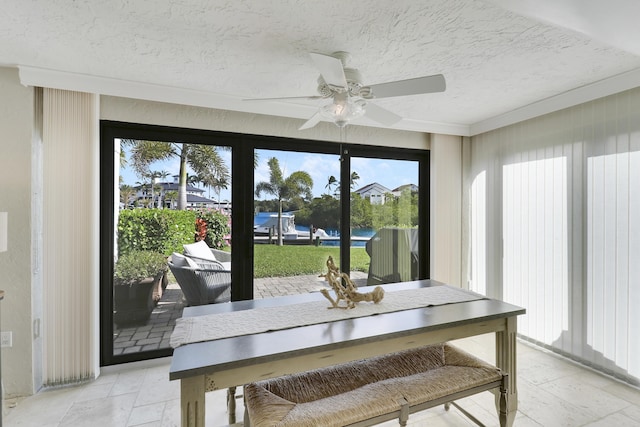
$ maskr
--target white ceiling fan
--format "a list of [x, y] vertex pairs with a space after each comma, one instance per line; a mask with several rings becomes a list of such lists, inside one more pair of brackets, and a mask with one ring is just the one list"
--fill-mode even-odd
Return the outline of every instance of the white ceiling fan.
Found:
[[324, 118], [328, 119], [340, 127], [344, 127], [353, 120], [364, 116], [386, 126], [391, 126], [401, 120], [400, 116], [369, 101], [375, 99], [440, 92], [444, 91], [446, 87], [444, 76], [440, 74], [372, 85], [363, 85], [360, 73], [357, 69], [345, 67], [350, 55], [346, 52], [335, 52], [330, 55], [326, 55], [318, 53], [310, 53], [311, 58], [320, 72], [318, 79], [318, 95], [253, 99], [251, 100], [332, 99], [331, 103], [325, 105], [298, 129], [303, 130], [313, 127]]

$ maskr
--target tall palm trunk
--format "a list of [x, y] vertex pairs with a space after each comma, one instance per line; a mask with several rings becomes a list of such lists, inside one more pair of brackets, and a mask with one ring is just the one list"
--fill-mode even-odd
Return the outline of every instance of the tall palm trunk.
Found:
[[151, 177], [150, 180], [150, 202], [149, 202], [147, 207], [149, 208], [153, 208], [154, 206], [154, 196], [155, 198], [154, 188], [153, 177]]
[[187, 181], [187, 154], [185, 145], [183, 142], [180, 157], [179, 181], [178, 194], [178, 198], [177, 209], [182, 210], [186, 209], [187, 205], [187, 193], [186, 189]]

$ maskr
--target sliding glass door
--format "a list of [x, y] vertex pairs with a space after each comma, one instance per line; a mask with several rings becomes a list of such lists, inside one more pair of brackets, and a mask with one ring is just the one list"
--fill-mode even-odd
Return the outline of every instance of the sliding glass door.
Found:
[[253, 235], [254, 267], [254, 298], [261, 298], [330, 289], [324, 276], [327, 272], [329, 259], [358, 286], [365, 286], [414, 280], [428, 277], [428, 267], [428, 153], [364, 147], [342, 147], [339, 153], [308, 152], [297, 143], [295, 151], [287, 150], [284, 143], [281, 150], [255, 149], [256, 167], [254, 178], [254, 231]]
[[420, 197], [419, 174], [419, 160], [400, 160], [380, 158], [352, 157], [349, 177], [350, 201], [350, 244], [351, 276], [359, 278], [359, 282], [374, 285], [415, 280], [419, 278], [419, 237], [422, 232], [419, 219], [419, 201]]
[[[219, 302], [230, 301], [232, 280], [230, 248], [231, 228], [231, 151], [224, 141], [143, 129], [111, 128], [103, 132], [103, 144], [110, 147], [110, 155], [104, 148], [102, 165], [113, 164], [109, 174], [106, 169], [102, 172], [103, 212], [102, 326], [102, 362], [137, 360], [171, 353], [170, 339], [176, 320], [181, 317], [184, 307]], [[108, 240], [104, 230], [110, 230]], [[193, 256], [185, 256], [190, 249]]]
[[[113, 356], [169, 349], [169, 339], [177, 318], [181, 317], [183, 306], [226, 301], [230, 301], [231, 289], [230, 258], [223, 252], [229, 245], [231, 231], [229, 227], [231, 207], [228, 189], [231, 184], [229, 148], [178, 141], [157, 141], [119, 138], [114, 140], [114, 146], [119, 153], [118, 182], [114, 194], [114, 212], [113, 341]], [[208, 287], [208, 279], [226, 283], [227, 290], [214, 295]], [[221, 251], [217, 258], [225, 267], [218, 272], [205, 262], [217, 259], [211, 250]], [[200, 274], [194, 274], [185, 266], [194, 259], [201, 268]], [[191, 247], [197, 256], [188, 259], [181, 254]]]
[[329, 260], [361, 287], [428, 277], [429, 176], [427, 151], [354, 145], [111, 122], [101, 124], [101, 363], [105, 365], [171, 355], [170, 337], [176, 320], [190, 306], [312, 292], [330, 288], [325, 278]]
[[254, 177], [254, 222], [253, 245], [254, 255], [254, 298], [261, 298], [317, 291], [327, 285], [322, 275], [326, 270], [326, 263], [330, 255], [339, 266], [340, 258], [340, 198], [336, 188], [336, 176], [340, 176], [340, 157], [338, 153], [331, 154], [315, 152], [262, 149], [256, 149], [257, 166]]

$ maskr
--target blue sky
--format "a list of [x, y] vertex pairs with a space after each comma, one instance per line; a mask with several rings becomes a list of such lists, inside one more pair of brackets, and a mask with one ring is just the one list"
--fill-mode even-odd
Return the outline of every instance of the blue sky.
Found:
[[[278, 159], [285, 176], [300, 170], [308, 172], [314, 181], [313, 196], [319, 196], [327, 191], [326, 186], [330, 175], [334, 175], [339, 180], [339, 161], [337, 155], [265, 150], [258, 150], [259, 158], [259, 163], [255, 173], [255, 182], [269, 181], [269, 169], [267, 165], [269, 158], [274, 157]], [[356, 184], [356, 189], [373, 182], [377, 182], [391, 189], [404, 184], [418, 184], [418, 167], [417, 162], [359, 158], [352, 158], [352, 171], [357, 172], [360, 177]], [[179, 162], [177, 158], [153, 164], [151, 170], [156, 171], [166, 171], [173, 175], [177, 174], [179, 170]], [[129, 169], [125, 169], [120, 171], [124, 184], [134, 185], [141, 180]], [[231, 153], [227, 151], [220, 151], [221, 155], [229, 166], [231, 163]], [[221, 191], [221, 200], [230, 200], [230, 189]], [[217, 194], [212, 190], [210, 198], [217, 198]], [[271, 199], [271, 195], [262, 195], [261, 199]], [[209, 190], [202, 187], [205, 192], [204, 196], [209, 197]]]

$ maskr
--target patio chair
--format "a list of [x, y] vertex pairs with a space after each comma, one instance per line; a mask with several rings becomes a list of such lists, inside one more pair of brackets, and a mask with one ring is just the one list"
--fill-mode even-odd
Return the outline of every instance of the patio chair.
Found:
[[189, 306], [201, 305], [225, 302], [229, 302], [231, 297], [231, 271], [225, 268], [221, 262], [215, 261], [208, 261], [196, 262], [188, 257], [174, 253], [171, 259], [168, 263], [169, 267], [182, 291]]

